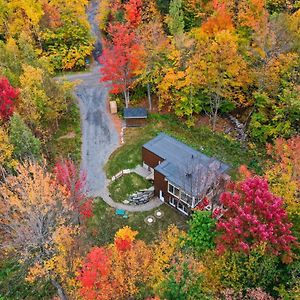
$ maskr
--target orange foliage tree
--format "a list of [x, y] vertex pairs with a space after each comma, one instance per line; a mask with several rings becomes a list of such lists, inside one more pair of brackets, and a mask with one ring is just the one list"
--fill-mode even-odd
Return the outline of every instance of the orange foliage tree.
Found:
[[152, 260], [152, 254], [151, 249], [142, 241], [135, 239], [137, 232], [128, 227], [125, 227], [116, 232], [114, 244], [103, 247], [94, 247], [87, 255], [78, 279], [82, 287], [80, 293], [83, 298], [92, 300], [97, 299], [105, 300], [116, 299], [128, 299], [134, 297], [138, 292], [140, 287], [146, 283], [150, 275], [150, 267]]
[[48, 280], [55, 286], [61, 299], [66, 299], [67, 291], [72, 292], [75, 288], [73, 278], [75, 278], [75, 271], [79, 264], [79, 259], [76, 251], [77, 247], [76, 242], [76, 238], [79, 234], [77, 227], [73, 225], [72, 221], [73, 217], [73, 212], [67, 201], [68, 193], [64, 188], [56, 183], [54, 177], [44, 169], [46, 168], [37, 164], [27, 162], [16, 167], [16, 175], [7, 176], [4, 181], [0, 186], [0, 229], [2, 234], [1, 241], [3, 253], [18, 259], [26, 267], [28, 267], [27, 278], [28, 281], [34, 281], [41, 278]]
[[268, 180], [271, 190], [277, 195], [283, 199], [286, 209], [289, 214], [300, 214], [300, 200], [299, 196], [300, 188], [300, 136], [296, 136], [288, 140], [282, 138], [278, 138], [273, 145], [267, 145], [267, 149], [268, 153], [271, 157], [271, 161], [265, 175]]

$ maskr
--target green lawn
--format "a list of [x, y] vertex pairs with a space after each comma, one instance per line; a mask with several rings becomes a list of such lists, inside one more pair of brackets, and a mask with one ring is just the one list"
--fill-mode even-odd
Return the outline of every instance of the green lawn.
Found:
[[261, 162], [263, 158], [255, 149], [249, 150], [245, 149], [241, 144], [226, 134], [214, 133], [206, 126], [201, 126], [193, 128], [188, 128], [180, 121], [170, 115], [150, 115], [149, 124], [142, 128], [132, 128], [126, 129], [125, 138], [125, 144], [116, 150], [111, 156], [106, 166], [107, 176], [110, 178], [121, 170], [134, 167], [141, 162], [141, 148], [144, 143], [148, 141], [162, 131], [172, 136], [209, 156], [213, 156], [232, 166], [233, 170], [232, 175], [235, 175], [235, 171], [241, 164], [245, 164], [258, 173], [261, 173]]
[[112, 199], [118, 202], [122, 202], [122, 201], [127, 199], [128, 197], [129, 196], [136, 192], [140, 190], [149, 188], [152, 184], [150, 182], [139, 175], [135, 173], [131, 173], [123, 176], [111, 183], [109, 187], [109, 191]]
[[81, 132], [80, 115], [78, 106], [74, 102], [70, 107], [68, 114], [64, 118], [60, 120], [59, 124], [59, 128], [49, 143], [46, 145], [48, 153], [51, 155], [51, 160], [59, 158], [69, 158], [78, 163], [80, 162], [81, 156]]
[[25, 271], [16, 261], [12, 260], [11, 261], [2, 259], [0, 262], [0, 299], [7, 300], [21, 300], [26, 299], [30, 300], [47, 299], [52, 299], [52, 296], [55, 295], [55, 290], [51, 284], [42, 280], [34, 283], [29, 283], [25, 281]]
[[160, 232], [166, 230], [169, 225], [174, 224], [178, 226], [181, 230], [186, 230], [187, 226], [186, 223], [187, 219], [172, 208], [164, 204], [158, 208], [165, 215], [160, 219], [156, 219], [156, 222], [151, 225], [146, 224], [144, 220], [147, 216], [154, 215], [155, 209], [153, 211], [136, 213], [128, 213], [129, 218], [125, 219], [120, 216], [115, 216], [115, 209], [111, 208], [101, 199], [97, 199], [94, 211], [94, 215], [88, 222], [87, 230], [89, 239], [92, 240], [93, 245], [102, 245], [113, 242], [114, 236], [117, 230], [127, 225], [139, 232], [137, 238], [141, 239], [147, 242], [151, 242], [158, 237]]

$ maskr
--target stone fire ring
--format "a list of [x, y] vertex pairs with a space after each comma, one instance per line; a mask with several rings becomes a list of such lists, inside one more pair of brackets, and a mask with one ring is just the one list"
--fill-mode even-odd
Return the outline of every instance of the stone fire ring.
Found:
[[150, 215], [151, 216], [147, 216], [144, 220], [146, 224], [151, 225], [154, 223], [155, 223], [156, 220], [155, 217]]
[[162, 218], [164, 214], [163, 211], [159, 210], [156, 210], [154, 213], [155, 217], [158, 218]]

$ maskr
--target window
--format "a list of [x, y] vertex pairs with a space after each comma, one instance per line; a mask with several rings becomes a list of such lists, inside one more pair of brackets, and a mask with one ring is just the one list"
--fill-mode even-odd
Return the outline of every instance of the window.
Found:
[[169, 204], [170, 202], [170, 206], [171, 205], [174, 207], [176, 207], [177, 203], [177, 201], [174, 197], [170, 197]]
[[180, 199], [184, 201], [186, 203], [190, 205], [192, 205], [192, 197], [191, 197], [187, 194], [183, 192], [181, 192], [181, 196]]
[[179, 197], [180, 192], [179, 189], [172, 185], [173, 184], [168, 183], [168, 192], [173, 195]]
[[174, 186], [169, 183], [168, 185], [168, 189], [169, 193], [174, 194]]
[[179, 201], [177, 205], [177, 209], [183, 213], [187, 215], [188, 215], [188, 210], [186, 206], [181, 202]]

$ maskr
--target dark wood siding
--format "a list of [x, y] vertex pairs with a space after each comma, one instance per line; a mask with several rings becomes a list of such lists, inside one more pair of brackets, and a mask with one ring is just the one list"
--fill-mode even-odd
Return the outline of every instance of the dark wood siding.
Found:
[[154, 169], [158, 164], [164, 161], [164, 159], [163, 159], [152, 152], [148, 150], [143, 147], [142, 148], [142, 161], [144, 162], [150, 167]]
[[167, 181], [165, 181], [165, 176], [160, 173], [156, 171], [154, 171], [154, 189], [155, 196], [159, 197], [159, 192], [160, 190], [163, 192], [165, 200], [165, 202], [169, 195], [167, 191], [168, 187]]
[[126, 126], [129, 127], [141, 127], [143, 126], [147, 123], [147, 119], [143, 118], [128, 118], [130, 119], [126, 119]]
[[[155, 196], [159, 197], [161, 191], [163, 192], [164, 200], [164, 202], [172, 208], [175, 209], [181, 214], [186, 217], [188, 216], [186, 215], [179, 210], [177, 208], [170, 204], [170, 201], [171, 197], [175, 197], [174, 196], [168, 193], [168, 181], [165, 180], [165, 176], [155, 170], [154, 173], [154, 189]], [[187, 207], [188, 213], [190, 216], [191, 210], [187, 205], [183, 203], [183, 205]], [[180, 201], [179, 199], [176, 201]]]

